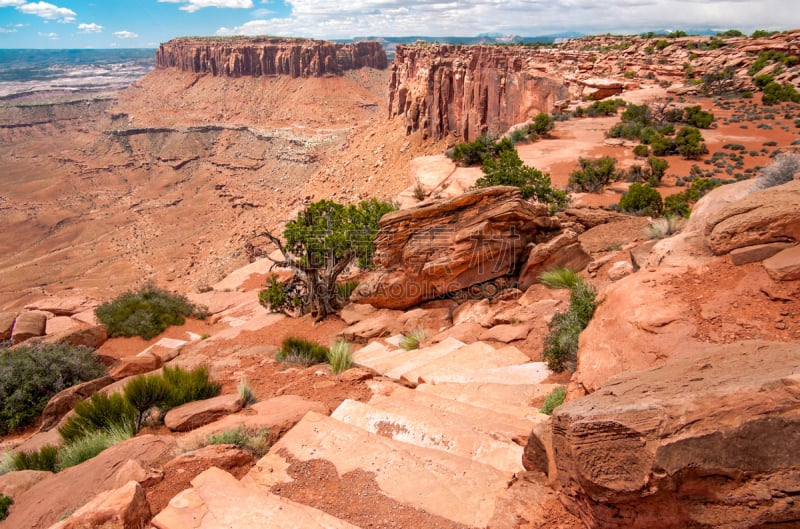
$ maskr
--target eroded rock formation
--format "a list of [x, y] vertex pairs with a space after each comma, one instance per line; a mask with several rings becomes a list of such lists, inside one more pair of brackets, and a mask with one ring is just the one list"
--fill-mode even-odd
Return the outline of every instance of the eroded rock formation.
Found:
[[209, 73], [215, 76], [237, 77], [252, 76], [287, 75], [291, 77], [318, 77], [328, 75], [341, 75], [344, 71], [364, 67], [383, 69], [387, 67], [387, 57], [380, 42], [337, 43], [307, 39], [287, 39], [263, 37], [233, 39], [203, 38], [178, 38], [161, 44], [156, 54], [156, 68], [174, 68], [195, 73]]
[[395, 61], [391, 67], [389, 93], [389, 113], [391, 118], [405, 119], [407, 133], [421, 130], [424, 137], [440, 139], [453, 132], [463, 140], [472, 140], [483, 134], [504, 132], [512, 125], [526, 121], [540, 112], [552, 112], [556, 101], [567, 98], [568, 90], [562, 81], [536, 68], [532, 61], [531, 52], [523, 47], [431, 45], [427, 46], [397, 46]]

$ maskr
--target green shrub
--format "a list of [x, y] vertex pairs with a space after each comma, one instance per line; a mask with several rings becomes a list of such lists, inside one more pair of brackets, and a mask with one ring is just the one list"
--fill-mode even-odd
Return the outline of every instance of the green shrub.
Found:
[[403, 349], [407, 351], [418, 349], [421, 342], [425, 339], [426, 335], [424, 331], [420, 329], [409, 333], [405, 333], [402, 337], [399, 342], [399, 346]]
[[59, 449], [52, 445], [44, 445], [39, 450], [29, 451], [15, 452], [11, 454], [12, 467], [14, 471], [30, 470], [57, 472], [59, 456]]
[[647, 161], [650, 169], [650, 176], [654, 179], [656, 183], [660, 183], [666, 171], [669, 167], [667, 160], [654, 156], [650, 156]]
[[252, 390], [252, 389], [246, 379], [242, 378], [237, 386], [237, 392], [239, 396], [242, 400], [245, 407], [250, 406], [256, 403], [257, 399]]
[[127, 426], [111, 426], [110, 428], [99, 430], [84, 436], [66, 445], [59, 450], [59, 456], [58, 471], [77, 465], [94, 457], [106, 449], [133, 436], [133, 430]]
[[485, 175], [476, 180], [475, 187], [480, 188], [494, 186], [511, 186], [518, 187], [524, 198], [533, 198], [542, 203], [549, 205], [552, 211], [563, 209], [567, 204], [568, 200], [566, 192], [552, 188], [549, 175], [535, 168], [524, 165], [515, 149], [510, 151], [502, 151], [497, 157], [487, 158], [484, 162], [482, 169]]
[[30, 424], [38, 418], [51, 397], [57, 393], [72, 386], [105, 375], [106, 370], [90, 349], [83, 347], [76, 347], [66, 344], [38, 344], [30, 346], [25, 345], [13, 350], [0, 348], [0, 435], [5, 435], [10, 431]]
[[164, 409], [173, 408], [189, 402], [208, 399], [218, 396], [221, 391], [221, 384], [211, 381], [208, 371], [206, 367], [199, 367], [191, 371], [186, 371], [178, 367], [173, 368], [169, 367], [164, 367], [162, 376], [168, 383], [171, 387], [169, 398], [163, 405]]
[[571, 172], [569, 180], [568, 188], [572, 190], [595, 193], [602, 192], [603, 188], [615, 180], [620, 179], [616, 169], [616, 159], [609, 157], [602, 157], [597, 159], [581, 158], [578, 161], [579, 167]]
[[661, 197], [657, 190], [646, 184], [633, 183], [629, 188], [627, 192], [623, 194], [620, 200], [619, 205], [620, 210], [630, 213], [641, 215], [655, 216], [661, 213], [663, 205]]
[[635, 147], [634, 148], [633, 152], [636, 157], [646, 157], [649, 155], [650, 149], [647, 145], [643, 144], [640, 144]]
[[550, 288], [557, 289], [570, 289], [574, 288], [576, 284], [582, 280], [578, 273], [571, 269], [562, 267], [549, 270], [543, 273], [539, 277], [539, 282]]
[[753, 82], [757, 88], [762, 90], [770, 83], [774, 82], [774, 76], [767, 74], [760, 74], [753, 77]]
[[147, 416], [147, 412], [152, 409], [161, 406], [171, 398], [172, 386], [160, 375], [141, 375], [132, 379], [125, 387], [123, 392], [126, 399], [137, 410], [135, 425], [137, 431], [141, 429]]
[[458, 144], [454, 147], [450, 155], [454, 162], [463, 166], [470, 166], [482, 163], [488, 158], [497, 156], [502, 152], [514, 149], [512, 139], [505, 138], [495, 143], [489, 136], [480, 136], [475, 141]]
[[760, 29], [756, 29], [751, 35], [751, 38], [763, 38], [768, 37], [778, 32], [772, 31]]
[[294, 363], [306, 365], [325, 363], [328, 357], [328, 348], [325, 347], [315, 342], [295, 337], [287, 337], [283, 342], [281, 349], [276, 354], [276, 360], [283, 362]]
[[540, 408], [540, 412], [550, 416], [554, 410], [564, 402], [566, 395], [566, 388], [562, 386], [556, 388], [550, 393], [546, 397], [542, 407]]
[[210, 434], [205, 443], [211, 445], [226, 444], [235, 446], [251, 453], [257, 458], [263, 457], [270, 447], [272, 437], [269, 428], [255, 429], [245, 428], [240, 426], [235, 429], [227, 430], [217, 434]]
[[710, 112], [702, 110], [698, 104], [697, 106], [689, 106], [684, 109], [685, 116], [685, 123], [694, 127], [701, 128], [708, 128], [714, 120], [714, 115]]
[[699, 130], [694, 127], [688, 126], [681, 129], [677, 134], [674, 140], [675, 147], [677, 152], [687, 159], [698, 159], [703, 155], [708, 153], [708, 149]]
[[544, 136], [549, 134], [554, 129], [554, 119], [550, 114], [542, 112], [536, 115], [533, 119], [528, 128], [528, 132], [537, 136]]
[[0, 494], [0, 521], [4, 520], [7, 517], [10, 506], [13, 504], [13, 499], [1, 493]]
[[327, 358], [328, 362], [331, 366], [333, 373], [337, 375], [345, 371], [351, 367], [352, 359], [350, 349], [350, 345], [344, 338], [336, 341], [330, 349]]
[[576, 367], [579, 336], [588, 324], [594, 312], [596, 305], [596, 293], [592, 287], [583, 281], [578, 281], [570, 290], [570, 305], [566, 312], [557, 312], [549, 324], [549, 332], [545, 339], [543, 355], [543, 359], [553, 371], [560, 372], [567, 370], [573, 371]]
[[74, 408], [75, 415], [69, 418], [58, 430], [66, 444], [71, 444], [86, 436], [115, 427], [129, 429], [132, 435], [137, 413], [136, 409], [132, 406], [122, 394], [116, 393], [109, 396], [103, 393], [95, 393], [90, 399], [77, 402]]
[[[527, 128], [517, 128], [512, 131], [508, 137], [515, 144], [522, 142], [529, 139], [530, 135]], [[424, 188], [421, 194], [421, 198], [418, 198], [418, 200], [424, 199]], [[415, 198], [417, 198], [416, 189], [415, 187]]]
[[679, 193], [665, 197], [664, 201], [663, 214], [670, 216], [688, 218], [691, 212], [691, 208], [688, 201], [686, 193]]
[[796, 103], [800, 102], [800, 94], [792, 84], [787, 84], [781, 85], [773, 80], [764, 87], [762, 101], [764, 105], [770, 105], [790, 101]]
[[140, 336], [145, 339], [153, 338], [171, 325], [182, 325], [189, 316], [203, 319], [207, 315], [204, 309], [191, 303], [183, 296], [160, 289], [152, 285], [147, 285], [135, 292], [127, 292], [109, 302], [105, 303], [96, 309], [95, 313], [99, 321], [107, 327], [109, 336]]

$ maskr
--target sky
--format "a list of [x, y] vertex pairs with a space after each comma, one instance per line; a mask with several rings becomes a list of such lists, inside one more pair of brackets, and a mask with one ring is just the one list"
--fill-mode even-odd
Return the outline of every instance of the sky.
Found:
[[464, 0], [460, 1], [380, 0], [100, 0], [89, 1], [69, 0], [36, 1], [22, 0], [0, 0], [0, 48], [152, 48], [177, 36], [236, 35], [299, 36], [326, 39], [342, 39], [371, 36], [474, 36], [484, 33], [507, 35], [536, 36], [574, 31], [591, 34], [612, 32], [634, 34], [652, 30], [710, 28], [718, 30], [738, 29], [748, 34], [756, 29], [781, 30], [800, 28], [800, 11], [797, 0]]

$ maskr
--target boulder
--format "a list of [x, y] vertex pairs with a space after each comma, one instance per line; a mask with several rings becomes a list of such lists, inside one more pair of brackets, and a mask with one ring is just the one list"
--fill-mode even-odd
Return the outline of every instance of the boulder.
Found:
[[44, 343], [50, 343], [69, 344], [75, 346], [82, 346], [94, 349], [99, 348], [108, 338], [107, 331], [105, 325], [94, 325], [92, 326], [83, 326], [50, 334], [39, 339], [36, 339]]
[[17, 312], [0, 312], [0, 341], [5, 341], [10, 339], [12, 334], [12, 330], [14, 325], [15, 320], [18, 314]]
[[243, 406], [243, 402], [239, 394], [230, 394], [188, 403], [170, 410], [164, 418], [164, 423], [170, 430], [175, 431], [185, 432], [215, 421], [223, 416], [238, 412]]
[[731, 251], [729, 255], [733, 264], [739, 266], [751, 263], [765, 260], [782, 251], [792, 246], [792, 243], [768, 243], [738, 248]]
[[776, 281], [787, 281], [800, 279], [800, 244], [786, 249], [763, 261], [763, 265], [769, 276]]
[[379, 310], [359, 321], [342, 330], [339, 334], [347, 340], [362, 343], [374, 338], [378, 338], [387, 336], [402, 329], [399, 319], [400, 314], [398, 311], [384, 310]]
[[65, 332], [68, 332], [82, 326], [81, 323], [68, 316], [55, 316], [55, 317], [48, 319], [46, 323], [46, 329], [45, 333], [48, 335]]
[[553, 268], [565, 267], [573, 270], [580, 271], [590, 263], [591, 259], [579, 242], [579, 234], [571, 230], [566, 230], [546, 243], [536, 245], [531, 250], [526, 263], [520, 271], [519, 288], [524, 291], [537, 282], [540, 275]]
[[633, 273], [634, 271], [633, 266], [630, 262], [626, 261], [616, 261], [608, 270], [607, 275], [611, 281], [617, 281]]
[[529, 326], [525, 324], [500, 324], [492, 327], [484, 331], [479, 335], [478, 339], [482, 341], [490, 340], [497, 341], [504, 343], [509, 343], [514, 341], [523, 340], [526, 338], [530, 330]]
[[22, 470], [20, 471], [14, 471], [0, 475], [0, 493], [12, 498], [18, 497], [34, 485], [43, 479], [54, 474], [52, 472], [32, 470]]
[[139, 354], [141, 355], [128, 356], [121, 359], [119, 363], [110, 370], [109, 375], [116, 381], [129, 377], [138, 375], [150, 372], [160, 368], [163, 364], [161, 358], [154, 354]]
[[19, 314], [15, 320], [11, 338], [13, 344], [17, 344], [34, 337], [42, 336], [45, 334], [47, 317], [44, 313], [31, 311]]
[[74, 404], [89, 397], [98, 391], [114, 382], [114, 379], [110, 376], [105, 376], [79, 384], [65, 389], [55, 395], [49, 400], [42, 413], [42, 423], [39, 431], [47, 431], [57, 426], [62, 417], [72, 410]]
[[30, 311], [33, 310], [45, 311], [53, 314], [56, 316], [70, 316], [89, 309], [96, 305], [94, 301], [82, 296], [67, 296], [65, 297], [49, 297], [40, 299], [25, 305], [25, 309]]
[[454, 199], [394, 212], [384, 216], [375, 243], [376, 250], [374, 260], [376, 270], [366, 275], [351, 297], [352, 301], [384, 308], [405, 309], [426, 301], [510, 274], [516, 269], [528, 243], [549, 239], [549, 233], [558, 229], [558, 220], [549, 216], [546, 205], [530, 203], [522, 198], [518, 189], [511, 187], [492, 187], [468, 192]]
[[164, 472], [169, 472], [170, 470], [187, 466], [192, 466], [198, 468], [205, 468], [216, 467], [225, 470], [230, 470], [244, 466], [253, 462], [253, 454], [243, 449], [231, 445], [219, 444], [213, 444], [186, 453], [168, 462], [164, 467]]
[[14, 498], [15, 502], [2, 526], [17, 529], [30, 529], [48, 527], [57, 522], [61, 516], [74, 512], [100, 493], [115, 488], [118, 479], [117, 468], [131, 458], [144, 467], [160, 466], [173, 458], [178, 452], [175, 440], [168, 436], [140, 435], [109, 448], [93, 458], [82, 463], [41, 480], [19, 496]]
[[150, 507], [142, 487], [135, 481], [130, 481], [121, 487], [103, 492], [99, 494], [64, 520], [52, 525], [49, 529], [140, 529], [149, 523], [151, 516]]
[[786, 184], [756, 191], [729, 205], [710, 218], [705, 230], [706, 239], [709, 247], [716, 255], [721, 255], [742, 247], [775, 242], [800, 242], [800, 202], [800, 180], [794, 180]]
[[588, 527], [620, 528], [757, 527], [796, 523], [800, 516], [800, 504], [795, 499], [800, 473], [800, 378], [796, 371], [798, 353], [796, 344], [752, 341], [713, 346], [697, 354], [674, 359], [654, 369], [621, 374], [587, 397], [574, 399], [559, 407], [553, 414], [552, 440], [562, 497]]

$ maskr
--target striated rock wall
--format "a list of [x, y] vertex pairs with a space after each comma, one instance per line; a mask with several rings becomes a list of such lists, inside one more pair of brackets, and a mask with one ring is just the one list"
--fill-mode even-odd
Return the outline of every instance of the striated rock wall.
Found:
[[513, 124], [524, 122], [539, 113], [553, 111], [556, 101], [568, 98], [568, 89], [562, 80], [534, 66], [532, 50], [522, 47], [440, 45], [397, 46], [395, 61], [391, 66], [389, 92], [389, 117], [405, 119], [407, 133], [420, 130], [425, 138], [440, 139], [453, 132], [463, 140], [470, 141], [483, 134], [494, 134], [504, 132]]
[[174, 68], [195, 73], [210, 73], [215, 76], [239, 77], [252, 76], [287, 75], [293, 77], [319, 77], [329, 75], [341, 75], [344, 71], [364, 67], [383, 69], [387, 68], [387, 58], [382, 45], [378, 42], [337, 43], [306, 39], [288, 39], [258, 37], [254, 38], [178, 38], [161, 44], [156, 53], [156, 68]]

